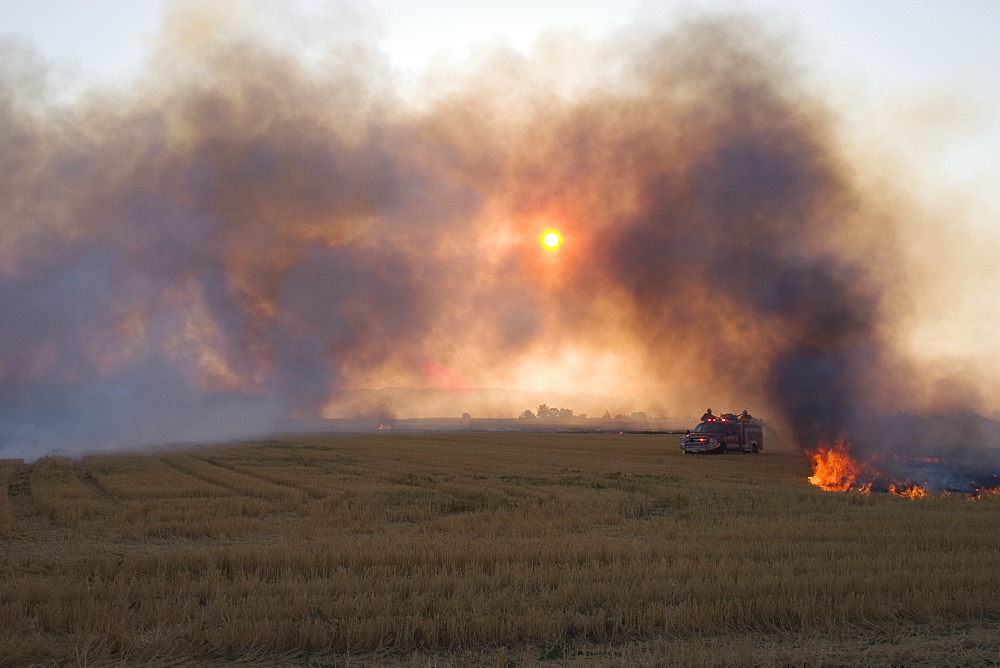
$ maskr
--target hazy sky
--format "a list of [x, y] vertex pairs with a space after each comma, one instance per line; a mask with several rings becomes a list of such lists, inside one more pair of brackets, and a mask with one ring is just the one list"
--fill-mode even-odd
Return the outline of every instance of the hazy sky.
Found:
[[[641, 408], [689, 415], [711, 399], [759, 404], [785, 416], [832, 407], [831, 425], [864, 404], [894, 410], [998, 410], [1000, 387], [990, 369], [999, 363], [1000, 203], [1000, 95], [998, 2], [537, 2], [349, 1], [255, 2], [7, 0], [0, 5], [1, 165], [10, 176], [0, 187], [0, 440], [33, 448], [60, 439], [156, 441], [194, 413], [192, 436], [224, 436], [250, 417], [316, 413], [342, 388], [423, 385], [636, 394]], [[567, 240], [556, 254], [541, 250], [537, 239], [547, 227], [562, 227]], [[735, 373], [717, 351], [746, 359], [762, 380]]]
[[[996, 31], [1000, 24], [1000, 4], [989, 0], [938, 1], [934, 0], [813, 0], [805, 3], [788, 0], [709, 1], [687, 2], [636, 0], [554, 0], [542, 3], [525, 0], [450, 2], [443, 0], [380, 0], [356, 4], [381, 34], [381, 43], [399, 65], [419, 67], [440, 48], [462, 51], [468, 45], [499, 38], [528, 51], [540, 31], [549, 28], [578, 28], [588, 37], [601, 37], [640, 23], [668, 24], [680, 13], [708, 8], [756, 13], [799, 34], [811, 58], [829, 71], [875, 86], [917, 85], [931, 87], [950, 86], [977, 91], [995, 101], [1000, 87], [994, 70], [1000, 54]], [[78, 67], [86, 74], [104, 78], [128, 77], [141, 62], [145, 42], [155, 33], [166, 1], [158, 0], [5, 0], [0, 15], [0, 31], [29, 34], [43, 52]], [[312, 12], [338, 11], [349, 3], [312, 0], [299, 3]]]
[[[873, 138], [928, 186], [924, 196], [940, 203], [952, 197], [960, 202], [962, 223], [989, 235], [1000, 228], [1000, 120], [1000, 38], [1000, 3], [992, 0], [810, 0], [678, 1], [656, 0], [473, 0], [457, 3], [444, 0], [376, 0], [372, 2], [304, 0], [297, 3], [302, 13], [315, 19], [314, 40], [322, 43], [323, 31], [356, 33], [381, 47], [400, 70], [418, 73], [434, 62], [461, 62], [479, 45], [507, 44], [530, 54], [540, 34], [549, 29], [573, 29], [591, 40], [629, 34], [649, 27], [668, 28], [680, 17], [706, 10], [743, 12], [759, 16], [770, 30], [785, 31], [794, 40], [796, 56], [820, 88], [838, 102], [837, 112], [857, 129], [861, 144]], [[15, 32], [25, 36], [56, 65], [55, 84], [75, 92], [95, 81], [124, 86], [138, 72], [169, 0], [4, 0], [0, 14], [0, 32]], [[944, 327], [937, 334], [929, 324], [923, 336], [938, 346], [968, 347], [970, 341]], [[980, 306], [989, 319], [1000, 323], [1000, 299]], [[1000, 344], [984, 343], [990, 352], [1000, 353]], [[234, 4], [253, 8], [253, 1]]]
[[[962, 116], [975, 115], [975, 122], [949, 137], [939, 166], [951, 177], [965, 181], [993, 179], [1000, 147], [1000, 77], [996, 77], [996, 64], [1000, 62], [1000, 3], [989, 0], [940, 1], [936, 0], [766, 0], [685, 2], [638, 0], [523, 0], [451, 2], [443, 0], [378, 0], [369, 3], [311, 0], [297, 3], [313, 16], [347, 13], [360, 19], [367, 36], [380, 45], [400, 68], [420, 71], [434, 58], [462, 58], [477, 44], [493, 44], [500, 40], [529, 53], [541, 31], [553, 28], [578, 30], [587, 38], [601, 38], [641, 26], [669, 26], [678, 16], [706, 9], [745, 12], [761, 16], [772, 28], [784, 29], [797, 38], [801, 60], [828, 85], [841, 88], [892, 118], [895, 105], [930, 104], [929, 99], [948, 97], [963, 104]], [[62, 85], [95, 81], [127, 83], [139, 68], [167, 3], [162, 0], [4, 0], [0, 14], [0, 31], [24, 34], [46, 55], [62, 66]], [[922, 143], [921, 137], [902, 132], [899, 141]]]

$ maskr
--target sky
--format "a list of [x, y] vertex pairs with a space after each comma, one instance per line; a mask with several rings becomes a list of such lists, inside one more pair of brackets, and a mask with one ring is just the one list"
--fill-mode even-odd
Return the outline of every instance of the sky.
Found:
[[[1000, 59], [1000, 43], [994, 38], [1000, 22], [1000, 3], [989, 0], [965, 0], [949, 3], [932, 0], [752, 0], [738, 1], [562, 0], [540, 3], [529, 0], [450, 2], [439, 0], [377, 0], [368, 3], [310, 0], [297, 3], [311, 16], [343, 16], [345, 9], [399, 69], [419, 73], [436, 60], [461, 59], [483, 44], [505, 43], [530, 54], [540, 34], [553, 29], [572, 30], [593, 39], [636, 30], [636, 26], [670, 26], [681, 16], [706, 10], [750, 13], [763, 18], [771, 28], [793, 34], [800, 58], [823, 85], [837, 89], [857, 111], [855, 122], [862, 126], [893, 125], [900, 116], [920, 116], [925, 127], [900, 130], [894, 139], [897, 152], [922, 152], [931, 144], [937, 149], [935, 176], [962, 185], [973, 184], [992, 207], [1000, 208], [1000, 198], [988, 184], [996, 181], [1000, 151], [1000, 80], [994, 72]], [[162, 0], [5, 0], [0, 17], [0, 31], [23, 35], [57, 66], [56, 84], [76, 91], [95, 82], [126, 86], [142, 66], [169, 2]], [[953, 103], [963, 107], [955, 113], [965, 119], [949, 132], [949, 118], [938, 110]], [[991, 215], [975, 220], [988, 228], [996, 221]], [[328, 29], [329, 21], [320, 21], [317, 30]]]
[[[990, 372], [1000, 360], [998, 280], [1000, 143], [999, 2], [964, 2], [488, 2], [402, 1], [198, 2], [7, 0], [0, 15], [4, 187], [0, 187], [0, 340], [0, 452], [228, 436], [274, 428], [285, 416], [336, 416], [342, 391], [356, 387], [439, 386], [460, 394], [472, 386], [630, 397], [631, 409], [666, 415], [696, 415], [707, 405], [763, 406], [803, 439], [830, 438], [866, 417], [865, 411], [1000, 412], [1000, 386]], [[564, 233], [559, 249], [544, 249], [538, 241], [549, 228]], [[371, 406], [370, 412], [405, 413], [399, 406]]]
[[[957, 88], [977, 92], [995, 103], [999, 88], [993, 68], [1000, 53], [994, 34], [1000, 19], [1000, 6], [988, 0], [965, 0], [951, 4], [929, 0], [839, 0], [804, 2], [773, 0], [674, 2], [577, 0], [485, 2], [476, 0], [458, 5], [440, 0], [377, 0], [356, 11], [376, 25], [377, 40], [399, 66], [421, 69], [436, 52], [461, 51], [475, 44], [501, 38], [524, 52], [530, 50], [540, 32], [552, 28], [581, 30], [588, 37], [601, 37], [643, 23], [668, 24], [681, 14], [702, 9], [750, 12], [797, 34], [813, 63], [831, 74], [871, 87]], [[157, 28], [166, 4], [163, 0], [103, 0], [94, 3], [75, 0], [5, 0], [0, 18], [0, 31], [27, 34], [44, 54], [64, 62], [90, 79], [125, 80], [134, 75]], [[347, 2], [299, 2], [314, 13], [337, 11]]]
[[[545, 3], [516, 0], [502, 3], [474, 1], [458, 5], [440, 0], [376, 0], [357, 11], [377, 25], [378, 41], [400, 66], [420, 68], [438, 51], [463, 50], [470, 45], [500, 38], [527, 52], [541, 31], [553, 28], [576, 29], [593, 38], [644, 23], [668, 24], [681, 14], [702, 9], [751, 12], [798, 34], [818, 66], [874, 87], [910, 85], [934, 88], [945, 86], [979, 90], [988, 97], [996, 96], [998, 85], [992, 69], [1000, 50], [993, 36], [1000, 17], [1000, 6], [988, 0], [967, 0], [951, 3], [922, 0], [827, 1], [801, 2], [774, 0], [675, 2], [576, 0], [557, 0]], [[27, 34], [44, 53], [80, 69], [87, 76], [103, 79], [126, 79], [135, 72], [169, 2], [161, 0], [102, 0], [96, 3], [73, 0], [6, 0], [0, 19], [0, 31]], [[346, 3], [313, 1], [300, 3], [313, 13], [337, 11]]]
[[[816, 75], [832, 86], [841, 87], [878, 110], [912, 103], [914, 97], [952, 96], [971, 108], [977, 122], [964, 133], [951, 137], [941, 158], [945, 175], [966, 182], [995, 178], [1000, 139], [1000, 79], [995, 74], [995, 64], [1000, 61], [1000, 43], [994, 38], [1000, 22], [1000, 3], [984, 0], [965, 0], [949, 3], [932, 0], [816, 0], [804, 3], [791, 0], [702, 1], [690, 2], [635, 0], [562, 0], [540, 3], [529, 0], [450, 2], [439, 0], [377, 0], [350, 10], [368, 24], [374, 39], [399, 68], [419, 73], [437, 58], [461, 58], [477, 46], [501, 41], [529, 54], [540, 34], [551, 29], [575, 30], [592, 39], [634, 30], [636, 25], [671, 25], [679, 16], [703, 10], [744, 12], [762, 16], [770, 25], [794, 34], [801, 55]], [[162, 0], [5, 0], [0, 18], [0, 30], [26, 36], [44, 54], [62, 67], [62, 85], [84, 87], [93, 82], [125, 85], [140, 69], [168, 4]], [[338, 13], [351, 3], [313, 1], [298, 3], [314, 14]], [[921, 138], [899, 137], [900, 143], [921, 142]]]

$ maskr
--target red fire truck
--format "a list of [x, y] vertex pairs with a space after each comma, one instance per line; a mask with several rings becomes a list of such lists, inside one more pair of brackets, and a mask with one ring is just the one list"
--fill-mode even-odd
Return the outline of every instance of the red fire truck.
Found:
[[731, 452], [757, 453], [763, 449], [763, 423], [744, 412], [743, 416], [729, 413], [718, 416], [706, 416], [702, 422], [680, 439], [681, 450], [685, 453], [715, 453], [724, 454]]

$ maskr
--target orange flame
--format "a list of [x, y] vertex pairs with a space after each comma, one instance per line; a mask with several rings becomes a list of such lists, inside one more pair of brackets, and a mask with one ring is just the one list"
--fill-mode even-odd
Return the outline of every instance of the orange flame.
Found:
[[814, 451], [808, 453], [813, 463], [813, 475], [808, 478], [809, 482], [827, 491], [847, 491], [853, 489], [861, 489], [856, 486], [861, 472], [861, 466], [851, 457], [845, 444], [838, 441], [833, 447], [820, 446]]
[[890, 484], [888, 490], [890, 493], [908, 498], [918, 498], [927, 496], [927, 492], [924, 488], [914, 484], [907, 486], [905, 483], [900, 485], [894, 484]]
[[919, 498], [927, 495], [927, 489], [910, 481], [901, 481], [882, 473], [869, 463], [858, 461], [851, 456], [848, 446], [842, 442], [837, 442], [831, 447], [820, 445], [816, 450], [807, 452], [813, 464], [813, 475], [807, 478], [809, 482], [827, 491], [856, 491], [869, 494], [875, 485], [891, 494], [908, 498]]

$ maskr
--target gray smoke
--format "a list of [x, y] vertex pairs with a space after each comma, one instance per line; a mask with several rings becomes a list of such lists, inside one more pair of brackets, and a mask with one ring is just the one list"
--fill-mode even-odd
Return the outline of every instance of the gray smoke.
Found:
[[[910, 380], [886, 335], [885, 286], [895, 278], [874, 238], [894, 238], [894, 223], [874, 211], [836, 142], [835, 115], [803, 82], [788, 45], [747, 17], [706, 17], [663, 34], [638, 33], [588, 48], [600, 65], [569, 93], [551, 84], [559, 69], [545, 59], [497, 48], [439, 80], [428, 74], [423, 104], [408, 104], [378, 48], [349, 36], [330, 46], [319, 62], [305, 62], [277, 42], [217, 26], [218, 38], [188, 41], [165, 30], [158, 54], [128, 92], [94, 90], [68, 105], [45, 100], [45, 64], [24, 45], [4, 37], [0, 68], [0, 454], [28, 457], [50, 451], [243, 436], [278, 429], [289, 416], [318, 416], [337, 391], [379, 378], [410, 385], [428, 381], [428, 368], [457, 384], [496, 385], [548, 351], [578, 351], [585, 370], [588, 351], [610, 351], [642, 372], [634, 380], [642, 400], [688, 409], [716, 398], [766, 412], [802, 447], [850, 432], [874, 410], [879, 399]], [[567, 242], [558, 253], [546, 255], [535, 239], [546, 225], [560, 228]]]

